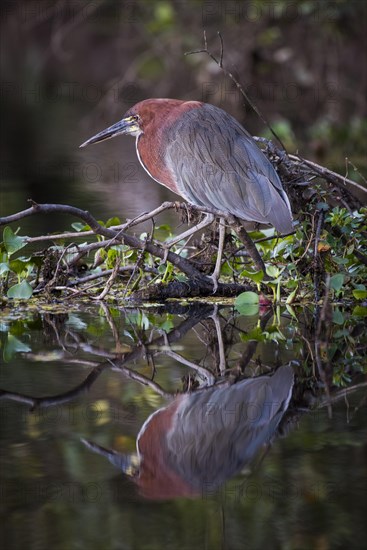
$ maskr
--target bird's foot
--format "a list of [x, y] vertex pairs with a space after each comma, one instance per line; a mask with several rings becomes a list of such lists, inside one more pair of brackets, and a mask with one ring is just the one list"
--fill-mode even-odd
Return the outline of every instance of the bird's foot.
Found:
[[[181, 242], [182, 241], [182, 237], [180, 236], [176, 238], [172, 238], [168, 240], [163, 243], [159, 243], [160, 245], [164, 250], [164, 256], [162, 260], [161, 259], [161, 264], [165, 264], [167, 262], [167, 258], [170, 251], [173, 246]], [[179, 251], [174, 250], [176, 254], [180, 254], [181, 250], [186, 246], [189, 239], [181, 245]]]
[[160, 263], [162, 265], [166, 264], [168, 256], [168, 255], [170, 251], [171, 246], [167, 246], [163, 244], [162, 247], [164, 250], [164, 255]]
[[217, 292], [218, 286], [218, 282], [219, 277], [217, 273], [215, 273], [215, 272], [211, 275], [207, 277], [213, 282], [213, 290], [212, 294], [214, 294]]

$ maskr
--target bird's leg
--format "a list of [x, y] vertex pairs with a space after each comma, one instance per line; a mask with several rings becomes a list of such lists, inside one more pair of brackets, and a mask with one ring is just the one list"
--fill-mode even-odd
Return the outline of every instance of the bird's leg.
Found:
[[171, 247], [175, 244], [188, 237], [211, 224], [214, 220], [214, 214], [206, 214], [203, 220], [197, 224], [186, 231], [177, 236], [165, 241], [164, 246]]
[[224, 218], [220, 218], [219, 223], [219, 237], [218, 250], [215, 268], [210, 278], [212, 279], [213, 283], [213, 294], [217, 293], [216, 292], [218, 287], [218, 283], [220, 275], [221, 267], [223, 252], [225, 236], [225, 222]]
[[213, 314], [210, 316], [214, 323], [216, 331], [218, 344], [219, 356], [219, 372], [223, 375], [226, 369], [226, 364], [224, 348], [223, 336], [219, 318], [218, 315], [218, 307], [216, 306]]
[[182, 240], [187, 238], [214, 222], [214, 215], [212, 214], [206, 213], [202, 221], [197, 224], [186, 231], [177, 236], [167, 240], [162, 245], [166, 252], [164, 257], [161, 263], [166, 263], [168, 253], [171, 247], [176, 244]]

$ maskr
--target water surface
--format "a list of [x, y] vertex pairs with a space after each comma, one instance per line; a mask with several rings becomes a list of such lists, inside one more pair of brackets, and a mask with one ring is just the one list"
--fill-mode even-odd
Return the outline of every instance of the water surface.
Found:
[[[366, 384], [364, 375], [358, 373], [363, 357], [357, 358], [343, 387], [331, 383], [326, 391], [312, 358], [312, 313], [296, 312], [297, 322], [286, 310], [262, 312], [262, 316], [239, 316], [230, 308], [203, 306], [143, 310], [92, 306], [67, 309], [56, 302], [39, 312], [3, 311], [1, 329], [2, 355], [0, 373], [2, 429], [1, 466], [4, 548], [170, 548], [362, 548], [365, 539], [366, 433]], [[170, 427], [145, 425], [147, 467], [154, 481], [144, 486], [136, 455], [136, 439], [145, 421], [157, 410], [167, 422], [167, 413], [182, 397], [188, 400], [175, 425], [176, 464], [164, 454]], [[268, 384], [280, 367], [293, 371], [287, 387], [275, 389], [272, 402], [282, 401], [279, 418], [267, 408], [267, 420], [247, 409], [239, 409], [239, 402], [259, 404], [264, 385], [240, 398], [231, 392], [249, 378]], [[336, 380], [339, 365], [322, 362], [326, 376]], [[220, 437], [210, 434], [223, 423], [225, 429]], [[210, 406], [201, 396], [211, 393]], [[347, 352], [339, 340], [341, 356]], [[240, 453], [234, 449], [242, 437]], [[216, 380], [216, 390], [207, 389]]]

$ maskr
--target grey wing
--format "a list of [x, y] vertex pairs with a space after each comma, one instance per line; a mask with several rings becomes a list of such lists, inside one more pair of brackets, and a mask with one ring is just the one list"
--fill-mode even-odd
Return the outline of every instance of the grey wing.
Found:
[[223, 481], [253, 459], [262, 445], [270, 441], [287, 409], [291, 398], [294, 380], [292, 368], [284, 365], [271, 377], [262, 377], [245, 380], [228, 388], [222, 388], [194, 393], [184, 402], [184, 406], [178, 410], [175, 421], [175, 428], [167, 436], [167, 445], [176, 469], [187, 479], [197, 484], [202, 480], [215, 484]]
[[288, 199], [283, 189], [279, 178], [271, 164], [257, 146], [252, 138], [235, 119], [220, 109], [210, 105], [187, 112], [175, 125], [167, 146], [165, 160], [170, 169], [174, 174], [179, 191], [188, 201], [199, 206], [208, 206], [236, 216], [244, 220], [254, 221], [273, 225], [279, 232], [288, 232], [292, 230], [292, 217]]

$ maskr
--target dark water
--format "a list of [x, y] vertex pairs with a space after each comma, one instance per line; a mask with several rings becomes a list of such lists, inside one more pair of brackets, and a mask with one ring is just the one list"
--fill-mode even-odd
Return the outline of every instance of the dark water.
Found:
[[[1, 458], [3, 548], [109, 549], [262, 548], [363, 548], [366, 534], [366, 380], [359, 372], [364, 358], [356, 356], [354, 366], [345, 367], [346, 350], [340, 342], [340, 365], [322, 360], [324, 377], [338, 381], [338, 365], [351, 375], [342, 387], [330, 382], [328, 393], [320, 379], [312, 352], [312, 313], [296, 311], [297, 321], [285, 310], [252, 316], [237, 316], [231, 308], [214, 309], [210, 306], [180, 307], [179, 311], [121, 309], [96, 306], [84, 308], [55, 303], [40, 312], [3, 310], [1, 328], [0, 402], [2, 433]], [[136, 453], [136, 439], [140, 433], [140, 465]], [[189, 387], [200, 391], [176, 395]], [[208, 387], [217, 379], [216, 389]]]

